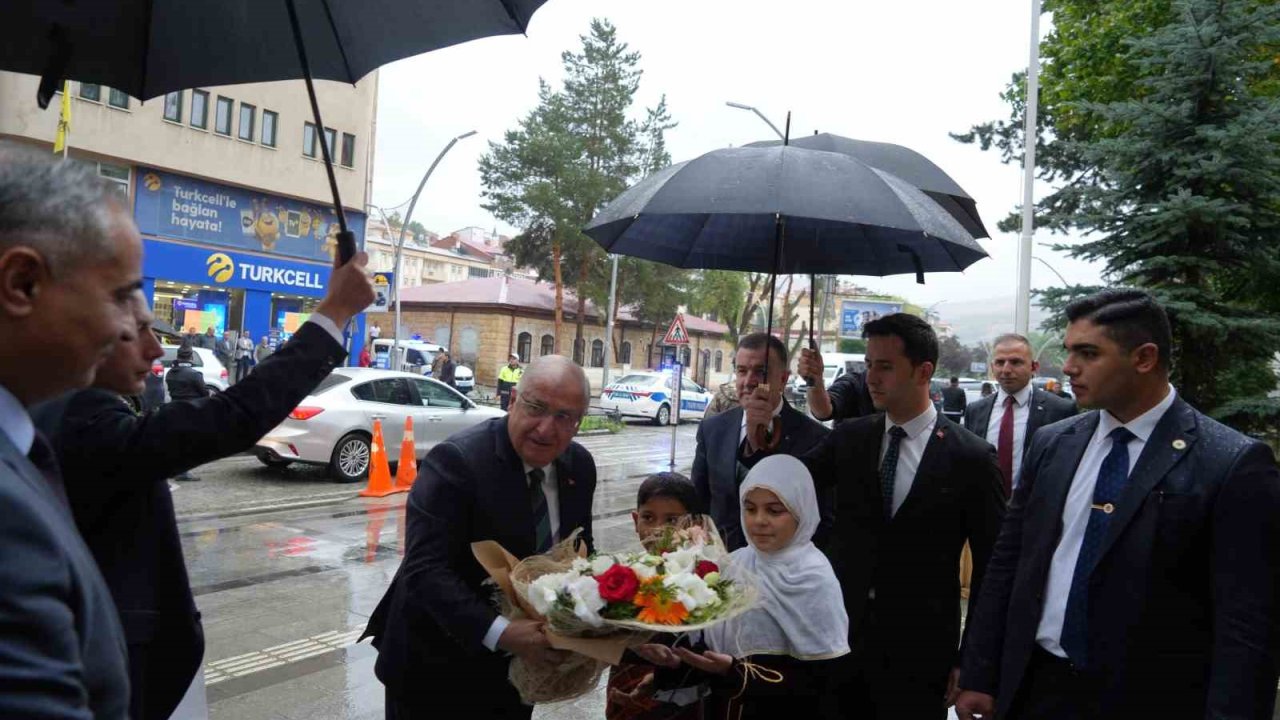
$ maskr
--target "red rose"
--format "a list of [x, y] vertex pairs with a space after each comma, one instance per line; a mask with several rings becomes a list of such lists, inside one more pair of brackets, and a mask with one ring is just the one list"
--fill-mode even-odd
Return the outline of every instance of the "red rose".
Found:
[[595, 577], [601, 598], [608, 602], [629, 602], [634, 598], [640, 584], [639, 579], [635, 572], [630, 568], [620, 564], [615, 564], [603, 574]]
[[697, 563], [695, 567], [695, 573], [698, 577], [703, 578], [707, 575], [714, 572], [719, 572], [718, 566], [713, 562], [706, 560], [702, 560]]

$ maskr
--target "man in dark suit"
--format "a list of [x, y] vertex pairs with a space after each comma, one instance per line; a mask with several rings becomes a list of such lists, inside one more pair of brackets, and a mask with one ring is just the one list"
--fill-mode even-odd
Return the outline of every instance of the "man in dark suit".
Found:
[[1171, 332], [1164, 310], [1146, 292], [1109, 289], [1068, 305], [1065, 370], [1082, 405], [1095, 410], [1039, 430], [1034, 438], [970, 622], [957, 710], [960, 718], [1111, 719], [1272, 718], [1277, 688], [1280, 542], [1280, 472], [1268, 447], [1209, 419], [1180, 399], [1169, 383]]
[[[978, 579], [984, 570], [1006, 504], [993, 451], [985, 442], [939, 414], [929, 397], [929, 386], [939, 351], [934, 330], [919, 317], [898, 313], [869, 322], [863, 329], [867, 342], [867, 382], [874, 404], [883, 412], [839, 425], [814, 449], [802, 457], [819, 486], [838, 488], [832, 562], [841, 583], [850, 623], [851, 667], [841, 691], [841, 716], [903, 720], [944, 718], [958, 675], [960, 636], [959, 559], [966, 540], [972, 545]], [[760, 391], [744, 401], [749, 428], [766, 420]]]
[[509, 413], [459, 433], [434, 447], [420, 465], [419, 474], [406, 503], [406, 553], [395, 578], [371, 617], [366, 630], [380, 653], [374, 671], [386, 687], [386, 717], [390, 720], [457, 714], [472, 718], [529, 718], [533, 708], [523, 705], [507, 678], [511, 655], [540, 656], [554, 663], [558, 652], [550, 650], [540, 623], [527, 619], [509, 620], [497, 614], [488, 588], [481, 586], [487, 575], [471, 553], [471, 542], [494, 539], [519, 559], [545, 551], [580, 527], [589, 548], [592, 541], [591, 511], [597, 471], [589, 452], [572, 441], [590, 400], [590, 387], [581, 368], [562, 356], [543, 356], [532, 361], [517, 385]]
[[1033, 356], [1030, 341], [1022, 335], [1007, 334], [996, 337], [992, 351], [991, 370], [999, 386], [999, 391], [968, 406], [964, 413], [965, 428], [986, 440], [997, 449], [997, 457], [1005, 483], [1006, 495], [1012, 497], [1023, 458], [1037, 429], [1076, 414], [1075, 404], [1052, 393], [1033, 388], [1031, 381], [1040, 366]]
[[327, 294], [293, 338], [249, 376], [224, 392], [209, 398], [200, 381], [194, 400], [177, 400], [140, 415], [125, 400], [141, 392], [154, 360], [164, 353], [151, 329], [152, 316], [140, 294], [134, 298], [135, 332], [121, 339], [98, 368], [93, 386], [33, 407], [32, 419], [50, 441], [61, 466], [74, 520], [99, 566], [118, 608], [128, 646], [132, 720], [168, 720], [189, 686], [203, 658], [203, 632], [190, 589], [167, 478], [194, 467], [250, 449], [259, 438], [282, 421], [345, 357], [340, 328], [373, 300], [372, 285], [364, 273], [364, 255], [332, 272]]
[[89, 382], [98, 363], [120, 337], [133, 335], [130, 300], [141, 286], [141, 239], [124, 199], [89, 166], [74, 162], [56, 162], [45, 153], [0, 142], [0, 334], [5, 348], [0, 361], [0, 718], [125, 720], [128, 716], [129, 689], [124, 636], [109, 591], [72, 521], [57, 464], [46, 441], [36, 432], [25, 408]]
[[960, 386], [959, 378], [952, 376], [949, 385], [942, 390], [943, 400], [943, 412], [946, 417], [953, 422], [960, 423], [965, 413], [967, 405], [967, 397], [965, 391]]
[[[696, 452], [691, 476], [703, 511], [709, 513], [719, 529], [728, 549], [732, 551], [747, 545], [741, 525], [739, 490], [746, 469], [739, 461], [741, 446], [745, 439], [746, 421], [740, 405], [703, 421], [698, 427]], [[780, 395], [788, 377], [786, 348], [779, 339], [765, 333], [755, 333], [742, 337], [734, 354], [735, 388], [740, 398], [750, 395], [764, 380], [765, 356], [768, 351], [769, 385], [777, 399], [774, 412], [781, 420], [782, 438], [774, 452], [801, 455], [816, 445], [829, 431], [823, 426], [791, 407]], [[834, 492], [825, 488], [818, 498], [822, 519], [813, 541], [821, 548], [826, 548], [834, 518]]]

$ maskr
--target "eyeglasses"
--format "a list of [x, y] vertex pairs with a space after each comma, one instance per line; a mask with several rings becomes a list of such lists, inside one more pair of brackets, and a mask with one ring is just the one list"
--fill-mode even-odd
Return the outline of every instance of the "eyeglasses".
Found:
[[517, 395], [517, 401], [525, 408], [528, 415], [533, 418], [540, 419], [550, 416], [557, 427], [565, 430], [577, 428], [581, 422], [581, 415], [564, 411], [551, 412], [550, 406], [536, 400], [531, 400], [523, 396]]

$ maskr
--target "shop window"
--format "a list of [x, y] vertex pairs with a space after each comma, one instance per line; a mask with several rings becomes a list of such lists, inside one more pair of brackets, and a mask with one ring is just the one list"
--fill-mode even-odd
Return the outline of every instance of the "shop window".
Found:
[[122, 91], [112, 88], [108, 92], [108, 105], [121, 109], [129, 109], [129, 96]]
[[195, 128], [202, 129], [207, 129], [208, 125], [207, 121], [209, 93], [201, 90], [192, 90], [192, 99], [190, 121], [190, 125]]
[[278, 114], [274, 111], [264, 110], [262, 117], [262, 132], [261, 143], [265, 146], [272, 147], [276, 147], [276, 131], [278, 118]]
[[240, 107], [239, 120], [239, 130], [238, 135], [239, 139], [250, 141], [254, 141], [255, 133], [256, 106], [242, 102]]
[[230, 136], [232, 131], [232, 117], [234, 102], [232, 99], [221, 96], [218, 96], [216, 102], [214, 128], [215, 132], [222, 135]]
[[591, 367], [604, 367], [604, 352], [602, 340], [597, 339], [592, 342], [591, 357]]
[[349, 168], [353, 167], [354, 162], [355, 142], [355, 136], [348, 133], [343, 133], [341, 151], [341, 159], [340, 164]]
[[517, 353], [521, 362], [526, 363], [530, 362], [531, 356], [532, 335], [527, 332], [523, 332], [518, 335], [517, 344]]
[[540, 356], [546, 356], [554, 353], [554, 339], [552, 335], [548, 334], [544, 334], [541, 339], [540, 344]]
[[622, 343], [621, 347], [620, 360], [621, 364], [627, 365], [631, 363], [632, 346], [631, 342], [627, 341]]
[[94, 102], [101, 102], [101, 85], [90, 83], [85, 83], [81, 82], [79, 86], [79, 98]]
[[164, 119], [174, 122], [181, 122], [182, 118], [184, 92], [178, 91], [165, 94], [163, 114]]

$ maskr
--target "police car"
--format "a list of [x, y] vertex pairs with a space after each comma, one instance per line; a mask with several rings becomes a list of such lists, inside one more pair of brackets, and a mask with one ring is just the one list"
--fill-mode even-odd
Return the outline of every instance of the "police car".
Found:
[[[605, 412], [616, 412], [624, 416], [642, 417], [650, 419], [655, 425], [667, 425], [671, 421], [674, 398], [675, 379], [673, 374], [665, 372], [633, 372], [612, 383], [602, 391], [600, 405]], [[683, 379], [680, 403], [680, 419], [701, 419], [712, 398], [712, 393], [688, 379]]]

